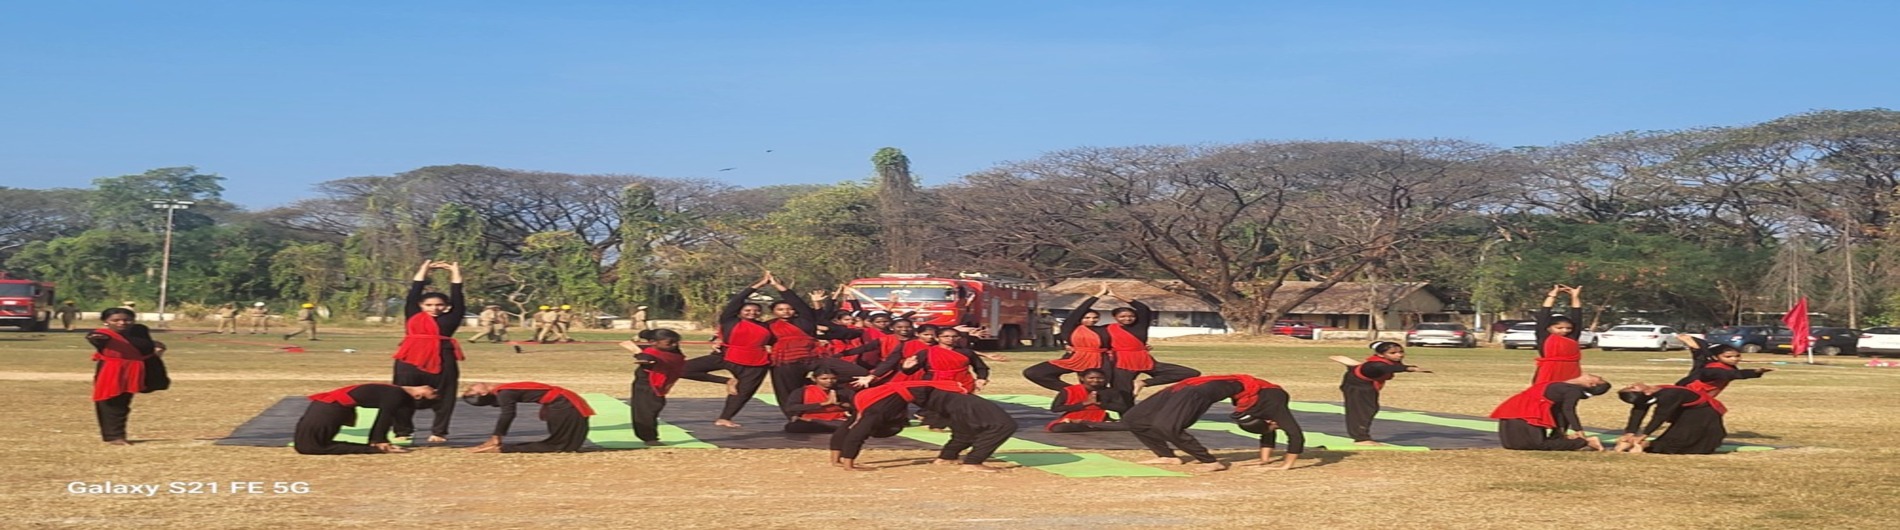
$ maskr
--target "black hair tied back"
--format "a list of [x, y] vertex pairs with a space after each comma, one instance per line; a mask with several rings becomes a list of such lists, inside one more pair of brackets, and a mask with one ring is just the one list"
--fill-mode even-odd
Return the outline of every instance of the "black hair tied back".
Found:
[[1389, 341], [1376, 341], [1369, 343], [1368, 347], [1375, 353], [1380, 354], [1388, 353], [1391, 349], [1399, 346], [1397, 343]]

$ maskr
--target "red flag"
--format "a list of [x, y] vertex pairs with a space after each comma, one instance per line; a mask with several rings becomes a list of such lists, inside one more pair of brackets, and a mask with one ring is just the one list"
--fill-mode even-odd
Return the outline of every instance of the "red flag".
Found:
[[1810, 334], [1811, 330], [1806, 298], [1802, 296], [1791, 310], [1783, 317], [1782, 322], [1789, 328], [1792, 335], [1791, 354], [1798, 355], [1806, 352], [1811, 344]]

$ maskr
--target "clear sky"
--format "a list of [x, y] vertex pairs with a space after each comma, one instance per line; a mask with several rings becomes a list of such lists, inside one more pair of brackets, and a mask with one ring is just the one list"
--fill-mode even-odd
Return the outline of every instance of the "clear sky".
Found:
[[866, 177], [876, 148], [902, 147], [925, 182], [933, 185], [1003, 162], [1077, 146], [1214, 143], [1267, 139], [1463, 138], [1506, 146], [1547, 144], [1620, 131], [1745, 124], [1809, 110], [1893, 107], [1899, 91], [1900, 3], [1880, 2], [1680, 1], [1575, 2], [1035, 1], [875, 2], [401, 1], [7, 1], [0, 15], [0, 186], [85, 187], [92, 178], [187, 164], [225, 177], [228, 200], [257, 209], [311, 196], [311, 184], [342, 177], [391, 174], [427, 165], [464, 163], [546, 171], [713, 178], [741, 185], [835, 182]]

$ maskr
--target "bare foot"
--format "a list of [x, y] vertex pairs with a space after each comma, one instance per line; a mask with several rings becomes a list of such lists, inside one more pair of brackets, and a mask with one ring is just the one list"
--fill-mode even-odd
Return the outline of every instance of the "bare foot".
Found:
[[1177, 457], [1158, 457], [1152, 459], [1136, 462], [1140, 464], [1179, 465], [1184, 463], [1184, 461]]
[[1226, 463], [1222, 462], [1209, 463], [1199, 464], [1194, 467], [1194, 470], [1214, 472], [1227, 470], [1230, 466]]
[[1624, 441], [1620, 441], [1615, 444], [1611, 450], [1614, 452], [1623, 452], [1628, 451], [1636, 445], [1626, 440]]
[[104, 442], [109, 445], [126, 446], [132, 445], [132, 442], [124, 439], [118, 439], [114, 440], [106, 441]]
[[469, 449], [468, 452], [473, 453], [500, 453], [500, 446], [496, 445], [485, 445]]
[[963, 465], [959, 466], [959, 471], [964, 472], [976, 472], [993, 473], [1001, 471], [1001, 469], [995, 468], [980, 464], [976, 464], [974, 465]]
[[1386, 444], [1380, 442], [1369, 440], [1365, 440], [1363, 441], [1358, 441], [1352, 442], [1356, 445], [1369, 446], [1382, 446]]
[[736, 379], [729, 380], [726, 384], [727, 394], [737, 396], [739, 393], [738, 387], [739, 383]]
[[950, 459], [937, 459], [933, 461], [933, 465], [956, 465], [960, 464], [960, 460]]
[[1605, 449], [1601, 441], [1594, 437], [1586, 437], [1582, 439], [1585, 440], [1587, 448], [1596, 451], [1602, 451]]
[[714, 425], [722, 427], [733, 428], [739, 428], [742, 426], [737, 423], [727, 419], [719, 419], [714, 422]]
[[875, 471], [876, 468], [869, 467], [852, 464], [847, 466], [841, 465], [841, 468], [850, 471]]
[[445, 443], [448, 441], [444, 437], [435, 435], [431, 435], [427, 440], [428, 443], [433, 444], [438, 444]]

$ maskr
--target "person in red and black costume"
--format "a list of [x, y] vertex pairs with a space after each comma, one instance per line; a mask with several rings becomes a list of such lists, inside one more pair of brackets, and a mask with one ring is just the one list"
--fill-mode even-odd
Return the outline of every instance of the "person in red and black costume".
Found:
[[[436, 389], [426, 386], [400, 386], [384, 384], [362, 384], [343, 387], [331, 391], [310, 395], [310, 403], [294, 430], [294, 449], [298, 454], [317, 455], [401, 453], [408, 451], [390, 443], [389, 434], [395, 419], [407, 412], [412, 412], [418, 402], [439, 399]], [[344, 426], [355, 424], [357, 420], [356, 413], [358, 407], [379, 409], [368, 434], [369, 444], [334, 441], [335, 437]]]
[[[1110, 311], [1113, 321], [1104, 327], [1109, 340], [1103, 368], [1109, 375], [1111, 387], [1138, 396], [1145, 387], [1169, 384], [1202, 375], [1200, 371], [1180, 365], [1160, 362], [1154, 359], [1149, 342], [1149, 331], [1154, 322], [1154, 311], [1139, 300], [1121, 297], [1104, 284], [1102, 290], [1104, 295], [1127, 303], [1130, 307], [1121, 307]], [[1136, 379], [1145, 372], [1150, 378], [1143, 380]]]
[[1109, 411], [1124, 415], [1133, 405], [1133, 399], [1125, 392], [1107, 388], [1108, 378], [1102, 369], [1088, 369], [1079, 374], [1080, 383], [1059, 391], [1048, 410], [1062, 415], [1044, 427], [1050, 433], [1068, 433], [1098, 431], [1126, 431], [1130, 428], [1124, 423], [1109, 417]]
[[998, 470], [983, 463], [1016, 432], [1016, 422], [1005, 410], [989, 400], [965, 393], [959, 384], [948, 381], [900, 381], [888, 383], [858, 392], [853, 401], [856, 413], [848, 427], [834, 432], [830, 443], [833, 464], [852, 470], [869, 470], [854, 464], [866, 440], [871, 437], [896, 435], [908, 423], [908, 406], [912, 404], [950, 419], [951, 436], [940, 452], [936, 463], [946, 465], [960, 464], [963, 471], [993, 472]]
[[[916, 372], [914, 377], [924, 380], [957, 382], [966, 392], [975, 393], [987, 386], [990, 370], [982, 355], [963, 345], [962, 331], [953, 327], [940, 327], [935, 329], [935, 344], [919, 352], [915, 366], [909, 370]], [[925, 411], [921, 419], [924, 425], [932, 429], [943, 429], [949, 426], [947, 418]]]
[[1385, 384], [1397, 373], [1425, 371], [1418, 367], [1402, 364], [1405, 354], [1404, 345], [1387, 341], [1376, 341], [1368, 345], [1374, 353], [1363, 361], [1356, 361], [1339, 355], [1330, 358], [1348, 366], [1340, 386], [1344, 399], [1347, 432], [1357, 445], [1380, 445], [1371, 437], [1371, 426], [1380, 409], [1380, 394]]
[[677, 380], [696, 377], [701, 381], [718, 382], [716, 376], [686, 373], [688, 361], [678, 348], [682, 338], [676, 331], [661, 328], [640, 331], [637, 336], [640, 340], [651, 342], [649, 346], [643, 347], [632, 341], [621, 342], [619, 346], [635, 353], [634, 358], [637, 367], [632, 383], [629, 403], [631, 410], [630, 425], [636, 437], [649, 446], [662, 445], [658, 432], [659, 415], [666, 406], [666, 396]]
[[[1178, 447], [1199, 462], [1201, 471], [1218, 471], [1227, 469], [1227, 464], [1220, 462], [1187, 430], [1216, 403], [1223, 400], [1232, 400], [1235, 409], [1231, 416], [1243, 429], [1260, 435], [1260, 459], [1242, 465], [1260, 465], [1269, 470], [1290, 469], [1304, 450], [1304, 433], [1290, 409], [1290, 397], [1280, 386], [1249, 375], [1215, 375], [1194, 377], [1175, 384], [1136, 404], [1123, 418], [1130, 430], [1157, 458], [1140, 462], [1146, 464], [1184, 464], [1170, 446]], [[1280, 465], [1268, 467], [1277, 429], [1286, 431], [1287, 441], [1286, 453]]]
[[[916, 325], [907, 320], [892, 322], [890, 332], [874, 340], [868, 340], [857, 348], [843, 352], [844, 357], [857, 357], [857, 366], [867, 369], [865, 375], [857, 376], [851, 384], [862, 389], [887, 378], [899, 379], [892, 374], [899, 370], [910, 370], [915, 366], [904, 366], [905, 362], [916, 358], [917, 354], [933, 345], [925, 342]], [[935, 326], [930, 326], [934, 333]]]
[[[819, 315], [803, 297], [768, 274], [767, 279], [780, 294], [781, 299], [770, 306], [775, 318], [766, 324], [773, 337], [770, 353], [771, 370], [770, 376], [775, 396], [782, 409], [795, 389], [803, 385], [809, 374], [821, 367], [836, 373], [848, 373], [854, 377], [863, 373], [859, 366], [836, 359], [820, 355], [820, 329]], [[794, 414], [788, 410], [783, 410], [789, 420]]]
[[1760, 378], [1774, 368], [1738, 369], [1742, 354], [1732, 346], [1724, 345], [1709, 346], [1692, 335], [1682, 334], [1677, 336], [1693, 351], [1692, 367], [1689, 375], [1677, 382], [1677, 386], [1685, 386], [1714, 397], [1719, 396], [1733, 380]]
[[789, 399], [784, 406], [785, 411], [793, 416], [784, 427], [784, 431], [790, 433], [831, 433], [845, 426], [849, 416], [849, 411], [855, 392], [847, 385], [840, 385], [840, 376], [826, 368], [819, 368], [811, 374], [810, 384], [801, 387], [790, 393]]
[[126, 308], [110, 308], [101, 312], [103, 326], [88, 333], [85, 338], [96, 349], [91, 358], [95, 363], [92, 398], [103, 442], [114, 445], [131, 445], [126, 433], [131, 401], [135, 394], [167, 389], [170, 381], [160, 359], [166, 348], [164, 343], [154, 340], [146, 326], [135, 323], [136, 313]]
[[[458, 341], [454, 337], [466, 314], [461, 272], [457, 263], [425, 260], [416, 273], [407, 295], [404, 307], [405, 320], [405, 335], [395, 354], [393, 384], [400, 386], [424, 386], [451, 391], [459, 387], [459, 362], [465, 358]], [[434, 412], [429, 443], [445, 443], [456, 399], [431, 399], [417, 406], [430, 408]], [[448, 270], [451, 276], [449, 294], [424, 293], [431, 270]], [[397, 438], [409, 438], [415, 430], [413, 417], [416, 406], [400, 411], [394, 419], [394, 427]]]
[[[732, 420], [752, 398], [771, 372], [771, 355], [767, 348], [774, 343], [774, 335], [767, 325], [759, 321], [764, 311], [760, 305], [748, 301], [751, 295], [772, 281], [771, 274], [765, 271], [758, 281], [731, 296], [719, 315], [718, 338], [721, 342], [717, 353], [688, 360], [685, 379], [722, 383], [726, 385], [728, 394], [719, 416], [713, 424], [736, 429], [742, 426]], [[733, 377], [713, 376], [710, 372], [723, 369]]]
[[1580, 362], [1582, 357], [1580, 341], [1583, 327], [1570, 317], [1551, 314], [1558, 293], [1569, 293], [1571, 314], [1581, 314], [1580, 287], [1555, 285], [1542, 303], [1542, 308], [1536, 315], [1535, 339], [1539, 354], [1531, 384], [1566, 381], [1583, 375]]
[[[1617, 441], [1615, 450], [1639, 453], [1674, 454], [1713, 454], [1722, 444], [1727, 434], [1723, 418], [1727, 407], [1706, 393], [1687, 387], [1671, 385], [1646, 385], [1640, 382], [1631, 385], [1618, 393], [1621, 400], [1633, 406], [1623, 434]], [[1670, 428], [1660, 436], [1649, 439], [1666, 422]], [[1641, 424], [1650, 414], [1653, 409], [1654, 413], [1646, 427]]]
[[1490, 414], [1491, 418], [1499, 420], [1499, 435], [1502, 448], [1516, 450], [1565, 451], [1589, 449], [1600, 451], [1604, 449], [1600, 441], [1593, 437], [1586, 436], [1576, 410], [1579, 401], [1594, 395], [1601, 395], [1609, 391], [1611, 385], [1596, 375], [1586, 374], [1566, 381], [1537, 383], [1503, 402]]
[[[529, 453], [578, 452], [586, 440], [589, 430], [589, 418], [595, 413], [582, 397], [568, 389], [535, 382], [517, 382], [494, 385], [474, 382], [462, 396], [464, 401], [473, 406], [495, 406], [501, 409], [494, 432], [486, 442], [469, 450], [478, 453]], [[541, 404], [539, 416], [546, 424], [550, 436], [540, 441], [504, 444], [503, 440], [517, 414], [517, 405], [522, 402], [533, 402]]]
[[1061, 379], [1063, 375], [1090, 369], [1107, 369], [1102, 365], [1112, 338], [1105, 327], [1096, 326], [1101, 316], [1091, 309], [1100, 298], [1109, 294], [1106, 284], [1096, 295], [1085, 299], [1064, 319], [1056, 334], [1068, 343], [1064, 356], [1055, 360], [1039, 363], [1026, 368], [1022, 372], [1025, 378], [1037, 385], [1053, 391], [1061, 391], [1069, 385]]

